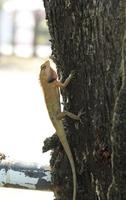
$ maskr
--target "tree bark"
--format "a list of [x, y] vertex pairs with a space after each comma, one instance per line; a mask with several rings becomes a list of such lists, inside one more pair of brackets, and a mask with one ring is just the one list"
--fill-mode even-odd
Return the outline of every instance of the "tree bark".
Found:
[[[71, 70], [75, 70], [76, 74], [75, 78], [67, 88], [62, 92], [64, 109], [76, 114], [80, 111], [83, 111], [82, 119], [83, 124], [77, 123], [69, 118], [65, 118], [64, 125], [68, 140], [71, 147], [75, 162], [77, 174], [77, 199], [82, 200], [114, 200], [114, 188], [120, 194], [120, 188], [122, 195], [125, 190], [126, 181], [124, 177], [126, 168], [124, 160], [126, 150], [125, 139], [125, 111], [126, 113], [125, 102], [126, 96], [125, 91], [125, 87], [123, 75], [121, 72], [122, 59], [122, 55], [125, 27], [125, 10], [126, 4], [125, 0], [111, 0], [107, 1], [101, 0], [94, 0], [90, 1], [82, 0], [43, 0], [45, 8], [48, 25], [51, 38], [52, 54], [53, 59], [57, 66], [59, 76], [63, 82], [69, 74]], [[68, 200], [72, 199], [72, 176], [68, 160], [59, 142], [57, 146], [53, 144], [54, 140], [50, 140], [53, 151], [51, 161], [52, 173], [54, 185], [58, 185], [55, 191], [56, 199]], [[117, 199], [124, 199], [119, 194]], [[112, 154], [112, 166], [111, 163], [111, 152]], [[109, 139], [112, 134], [112, 141]], [[109, 187], [112, 181], [111, 187]]]
[[113, 165], [113, 180], [111, 185], [109, 189], [109, 196], [108, 196], [110, 200], [122, 200], [126, 199], [126, 160], [125, 162], [126, 154], [126, 30], [124, 36], [122, 43], [122, 61], [121, 65], [122, 75], [122, 84], [120, 89], [119, 94], [116, 100], [115, 105], [113, 118], [112, 137], [113, 157], [112, 161]]

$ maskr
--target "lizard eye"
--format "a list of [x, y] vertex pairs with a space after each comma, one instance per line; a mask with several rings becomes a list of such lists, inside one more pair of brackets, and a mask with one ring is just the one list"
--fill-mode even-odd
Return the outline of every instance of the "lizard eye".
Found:
[[41, 65], [41, 70], [45, 70], [46, 66], [47, 65]]

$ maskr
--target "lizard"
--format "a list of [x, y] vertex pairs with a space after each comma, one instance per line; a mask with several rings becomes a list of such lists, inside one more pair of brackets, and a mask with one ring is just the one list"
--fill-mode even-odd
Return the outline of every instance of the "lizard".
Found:
[[61, 81], [57, 80], [58, 79], [58, 75], [57, 74], [52, 68], [50, 65], [50, 61], [48, 60], [41, 65], [40, 73], [39, 76], [40, 84], [43, 90], [44, 96], [45, 101], [49, 116], [53, 125], [56, 130], [56, 133], [62, 145], [70, 163], [73, 177], [73, 200], [76, 200], [76, 195], [77, 181], [76, 174], [75, 165], [73, 157], [67, 138], [65, 133], [63, 124], [62, 119], [66, 116], [67, 116], [75, 120], [80, 120], [80, 119], [79, 115], [76, 115], [72, 113], [67, 111], [61, 112], [60, 97], [59, 87], [61, 89], [62, 89], [66, 87], [70, 82], [73, 79], [74, 73], [71, 73], [66, 80], [65, 80], [63, 84]]

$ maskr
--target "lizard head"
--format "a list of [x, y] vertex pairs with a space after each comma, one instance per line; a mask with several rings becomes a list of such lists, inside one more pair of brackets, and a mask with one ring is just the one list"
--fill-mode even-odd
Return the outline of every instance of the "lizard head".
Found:
[[48, 60], [44, 62], [41, 66], [40, 76], [40, 80], [44, 80], [48, 82], [49, 83], [50, 83], [56, 80], [57, 79], [57, 75], [55, 71], [51, 68], [50, 63], [50, 61]]

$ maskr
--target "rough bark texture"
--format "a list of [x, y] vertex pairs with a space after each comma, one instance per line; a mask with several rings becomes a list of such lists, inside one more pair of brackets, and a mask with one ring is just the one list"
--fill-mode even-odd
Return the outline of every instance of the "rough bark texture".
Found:
[[[126, 122], [126, 98], [125, 83], [125, 78], [122, 79], [121, 67], [122, 59], [122, 53], [125, 28], [125, 10], [126, 4], [125, 0], [71, 0], [44, 0], [44, 4], [51, 38], [52, 52], [53, 59], [57, 66], [59, 75], [63, 80], [67, 77], [71, 70], [76, 70], [76, 75], [74, 79], [64, 92], [62, 90], [64, 109], [65, 109], [77, 114], [80, 110], [84, 112], [82, 118], [84, 124], [78, 124], [74, 121], [68, 118], [65, 119], [64, 124], [66, 132], [75, 160], [77, 175], [77, 200], [115, 200], [115, 189], [118, 194], [118, 200], [122, 200], [126, 198], [125, 191], [126, 179], [125, 168], [126, 142]], [[72, 175], [68, 160], [59, 142], [53, 135], [53, 140], [49, 139], [47, 147], [47, 149], [52, 147], [53, 151], [52, 156], [51, 163], [53, 179], [54, 184], [58, 186], [55, 191], [56, 199], [67, 200], [72, 200]], [[112, 181], [112, 184], [107, 198], [108, 189]], [[111, 151], [112, 153], [112, 169], [111, 166]], [[112, 146], [110, 138], [112, 132]], [[56, 145], [54, 145], [53, 141], [56, 141]]]
[[124, 36], [124, 37], [122, 45], [122, 61], [121, 65], [122, 75], [122, 83], [120, 91], [115, 103], [114, 113], [113, 118], [112, 137], [113, 157], [112, 162], [113, 160], [113, 180], [111, 185], [109, 189], [109, 194], [110, 200], [125, 200], [126, 198], [126, 30]]

